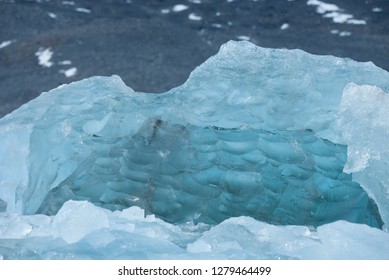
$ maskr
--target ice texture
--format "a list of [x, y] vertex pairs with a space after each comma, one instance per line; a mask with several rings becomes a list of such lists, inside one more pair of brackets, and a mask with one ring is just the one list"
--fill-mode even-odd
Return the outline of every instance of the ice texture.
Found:
[[[230, 218], [214, 226], [189, 223], [174, 225], [157, 218], [153, 215], [146, 215], [142, 209], [136, 206], [119, 211], [112, 211], [101, 208], [85, 201], [69, 201], [65, 203], [57, 216], [36, 215], [22, 216], [10, 213], [0, 214], [0, 258], [9, 259], [389, 259], [389, 233], [363, 224], [356, 224], [345, 221], [339, 221], [314, 228], [294, 225], [280, 226], [272, 225], [246, 216]], [[78, 231], [78, 225], [68, 223], [73, 219], [81, 223], [83, 228]], [[87, 217], [85, 212], [86, 208], [94, 214]], [[62, 218], [66, 211], [69, 211], [69, 218]]]
[[388, 258], [388, 240], [389, 206], [388, 109], [389, 73], [370, 63], [362, 63], [337, 57], [312, 55], [299, 50], [264, 49], [245, 41], [237, 42], [231, 41], [222, 46], [219, 52], [194, 70], [185, 84], [162, 94], [150, 94], [135, 92], [124, 84], [118, 76], [94, 77], [59, 87], [41, 95], [0, 120], [0, 255], [4, 258], [82, 259], [87, 258], [274, 258], [299, 259]]

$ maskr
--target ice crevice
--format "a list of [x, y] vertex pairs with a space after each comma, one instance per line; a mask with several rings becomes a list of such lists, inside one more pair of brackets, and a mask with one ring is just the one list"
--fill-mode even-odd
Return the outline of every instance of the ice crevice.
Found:
[[[266, 49], [245, 41], [230, 41], [221, 47], [220, 51], [195, 69], [183, 85], [162, 94], [150, 94], [135, 92], [118, 77], [94, 77], [59, 87], [41, 95], [0, 120], [0, 255], [10, 258], [83, 258], [86, 249], [89, 258], [104, 258], [103, 250], [111, 258], [166, 258], [170, 256], [216, 258], [345, 258], [362, 256], [333, 247], [326, 249], [325, 245], [337, 243], [330, 236], [337, 236], [346, 242], [368, 249], [366, 258], [388, 258], [367, 235], [372, 234], [388, 244], [389, 203], [388, 137], [389, 73], [370, 63], [356, 62], [346, 58], [312, 55], [300, 50]], [[160, 247], [152, 248], [150, 241], [155, 236], [162, 236]], [[116, 250], [132, 237], [128, 250]], [[223, 241], [235, 244], [233, 248], [222, 247]], [[25, 254], [13, 252], [19, 246], [23, 246]], [[289, 250], [281, 249], [280, 242], [288, 245]], [[60, 248], [54, 253], [49, 253], [51, 248]], [[244, 239], [251, 238], [255, 247]], [[80, 225], [76, 231], [71, 224]], [[252, 233], [245, 237], [245, 230]]]

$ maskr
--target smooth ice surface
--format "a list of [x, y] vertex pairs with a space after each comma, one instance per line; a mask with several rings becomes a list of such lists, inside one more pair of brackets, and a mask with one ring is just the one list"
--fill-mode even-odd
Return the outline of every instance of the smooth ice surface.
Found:
[[264, 49], [247, 42], [231, 42], [221, 46], [220, 52], [195, 69], [185, 84], [162, 94], [136, 93], [125, 85], [119, 77], [95, 77], [60, 87], [42, 95], [0, 120], [0, 254], [5, 258], [274, 258], [389, 258], [381, 244], [387, 244], [389, 215], [388, 192], [389, 188], [387, 111], [388, 105], [389, 73], [371, 64], [328, 56], [314, 56], [299, 50]]

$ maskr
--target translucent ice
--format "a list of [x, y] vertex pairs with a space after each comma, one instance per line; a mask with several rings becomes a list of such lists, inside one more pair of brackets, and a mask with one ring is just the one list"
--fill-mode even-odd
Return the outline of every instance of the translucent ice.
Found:
[[[215, 226], [189, 223], [178, 225], [173, 225], [146, 214], [136, 206], [120, 211], [104, 210], [88, 202], [68, 201], [59, 212], [66, 211], [82, 215], [69, 219], [76, 219], [79, 224], [90, 224], [90, 219], [97, 222], [102, 218], [110, 227], [99, 226], [78, 232], [74, 223], [70, 228], [68, 221], [43, 215], [17, 216], [3, 213], [0, 217], [0, 254], [5, 259], [195, 259], [389, 259], [389, 234], [381, 230], [364, 225], [340, 221], [320, 226], [315, 229], [304, 226], [277, 226], [258, 221], [250, 217], [240, 217], [230, 218]], [[87, 217], [78, 211], [89, 208], [92, 214], [99, 211], [100, 215]], [[65, 241], [62, 235], [57, 234], [65, 227], [68, 236], [77, 235], [77, 238], [71, 238]], [[12, 222], [13, 233], [8, 230]]]
[[[180, 257], [229, 258], [374, 258], [387, 258], [377, 244], [388, 241], [389, 206], [388, 133], [388, 109], [389, 74], [371, 63], [362, 63], [330, 56], [314, 56], [299, 50], [264, 49], [247, 42], [230, 42], [221, 47], [219, 53], [194, 70], [186, 83], [163, 94], [136, 93], [125, 85], [119, 77], [95, 77], [60, 87], [42, 95], [0, 120], [0, 254], [7, 258], [158, 258]], [[364, 255], [342, 249], [344, 242], [368, 251]], [[375, 241], [367, 240], [370, 234], [378, 236]], [[155, 236], [161, 236], [161, 242], [152, 241]], [[266, 241], [264, 236], [277, 236]], [[352, 239], [348, 234], [357, 230]]]

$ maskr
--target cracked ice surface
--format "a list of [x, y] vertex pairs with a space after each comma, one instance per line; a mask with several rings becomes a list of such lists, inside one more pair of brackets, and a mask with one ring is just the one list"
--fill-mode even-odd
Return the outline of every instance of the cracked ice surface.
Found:
[[[95, 77], [60, 87], [42, 95], [0, 120], [0, 229], [0, 254], [5, 258], [281, 258], [388, 258], [388, 250], [381, 247], [388, 242], [387, 225], [389, 221], [388, 186], [387, 119], [389, 74], [371, 63], [362, 63], [330, 56], [314, 56], [299, 50], [264, 49], [247, 42], [230, 42], [221, 47], [220, 52], [195, 69], [186, 83], [163, 94], [137, 93], [126, 86], [119, 77]], [[158, 235], [159, 242], [152, 241]]]

